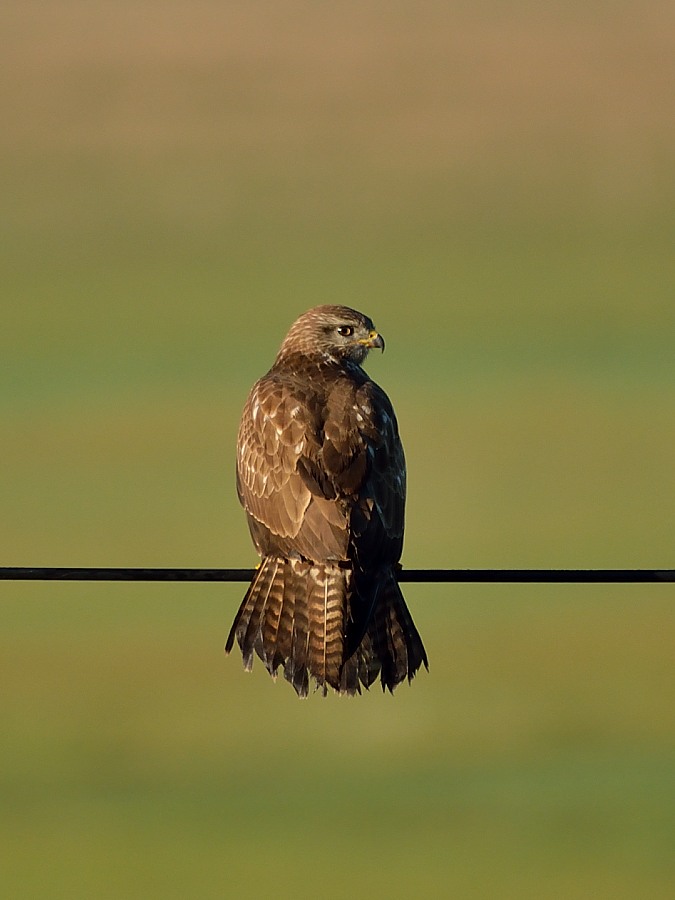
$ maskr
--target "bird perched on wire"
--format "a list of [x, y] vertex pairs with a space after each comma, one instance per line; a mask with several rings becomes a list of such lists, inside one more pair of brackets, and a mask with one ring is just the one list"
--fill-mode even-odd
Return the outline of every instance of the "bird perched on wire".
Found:
[[308, 310], [293, 323], [270, 370], [252, 388], [242, 414], [237, 443], [237, 493], [246, 512], [252, 539], [262, 559], [236, 616], [225, 647], [228, 654], [237, 638], [246, 670], [251, 670], [255, 652], [274, 677], [280, 668], [301, 698], [307, 695], [311, 678], [327, 693], [328, 686], [343, 694], [359, 693], [380, 677], [382, 687], [391, 691], [406, 678], [410, 681], [423, 663], [429, 669], [425, 650], [399, 588], [396, 574], [403, 543], [406, 478], [405, 460], [394, 410], [385, 392], [361, 368], [371, 348], [384, 349], [384, 341], [369, 317], [349, 307], [325, 305]]

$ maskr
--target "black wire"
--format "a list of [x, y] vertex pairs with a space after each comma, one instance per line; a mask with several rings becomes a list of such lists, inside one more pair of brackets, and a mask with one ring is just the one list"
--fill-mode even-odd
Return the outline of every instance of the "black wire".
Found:
[[[430, 583], [655, 583], [675, 581], [675, 569], [404, 569], [398, 571], [398, 581], [403, 582]], [[77, 568], [55, 567], [0, 567], [0, 580], [43, 581], [125, 581], [148, 582], [250, 582], [255, 570], [245, 568], [227, 569], [173, 568]]]

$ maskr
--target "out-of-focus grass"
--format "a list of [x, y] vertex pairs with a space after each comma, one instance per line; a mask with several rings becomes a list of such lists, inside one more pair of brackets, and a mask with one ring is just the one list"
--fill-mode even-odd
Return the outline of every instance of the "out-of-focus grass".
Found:
[[[291, 318], [315, 302], [348, 302], [371, 314], [387, 338], [387, 353], [368, 366], [394, 399], [410, 465], [410, 497], [404, 562], [410, 566], [673, 566], [675, 262], [672, 100], [674, 12], [662, 5], [609, 7], [477, 4], [449, 11], [446, 4], [334, 7], [261, 1], [249, 4], [8, 4], [0, 13], [8, 45], [1, 91], [3, 313], [0, 334], [0, 561], [6, 565], [247, 565], [255, 560], [233, 489], [233, 447], [239, 411], [250, 383], [268, 366]], [[390, 697], [297, 701], [289, 687], [220, 654], [243, 585], [0, 585], [0, 842], [7, 852], [2, 881], [6, 896], [90, 897], [262, 894], [338, 897], [358, 889], [373, 896], [667, 897], [673, 881], [673, 595], [670, 587], [412, 586], [405, 591], [429, 651], [432, 672]]]
[[[225, 666], [219, 653], [226, 595], [234, 600], [234, 588], [169, 585], [138, 588], [50, 586], [4, 602], [16, 644], [3, 647], [3, 846], [10, 851], [6, 877], [28, 894], [48, 888], [52, 896], [180, 894], [192, 889], [208, 897], [240, 889], [293, 891], [303, 898], [316, 895], [316, 879], [328, 896], [341, 896], [354, 881], [377, 896], [425, 891], [442, 897], [446, 883], [467, 896], [629, 896], [645, 886], [664, 898], [670, 874], [673, 816], [672, 721], [663, 715], [675, 701], [671, 677], [673, 604], [652, 589], [568, 589], [451, 587], [408, 590], [432, 658], [432, 673], [391, 699], [374, 692], [356, 702], [335, 698], [298, 703], [287, 685], [242, 672], [234, 659]], [[27, 604], [31, 605], [35, 628], [25, 628]]]

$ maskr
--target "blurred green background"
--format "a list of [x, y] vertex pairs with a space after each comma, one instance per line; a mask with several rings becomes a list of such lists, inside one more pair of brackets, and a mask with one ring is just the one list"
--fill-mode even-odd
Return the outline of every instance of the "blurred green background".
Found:
[[[250, 385], [269, 365], [294, 316], [318, 302], [348, 303], [371, 315], [389, 348], [368, 365], [396, 406], [408, 458], [410, 493], [404, 564], [413, 567], [673, 567], [675, 403], [675, 9], [667, 3], [319, 2], [7, 2], [0, 12], [4, 48], [0, 98], [2, 324], [0, 328], [0, 565], [247, 566], [256, 561], [233, 487], [233, 449], [239, 413]], [[395, 695], [298, 700], [288, 686], [221, 654], [244, 585], [0, 584], [0, 833], [3, 897], [292, 897], [671, 898], [675, 880], [675, 595], [671, 586], [407, 585], [405, 594], [427, 646], [432, 668]]]

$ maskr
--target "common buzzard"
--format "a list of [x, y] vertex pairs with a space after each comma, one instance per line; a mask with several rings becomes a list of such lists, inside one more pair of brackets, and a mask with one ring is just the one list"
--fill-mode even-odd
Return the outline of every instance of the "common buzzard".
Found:
[[226, 644], [228, 654], [237, 638], [246, 670], [252, 669], [254, 651], [274, 677], [280, 667], [301, 698], [307, 695], [311, 677], [326, 695], [328, 686], [341, 693], [354, 694], [371, 685], [379, 675], [383, 688], [391, 691], [406, 678], [410, 681], [423, 662], [428, 669], [426, 654], [399, 587], [396, 572], [403, 544], [406, 468], [395, 415], [387, 395], [360, 367], [372, 347], [384, 350], [384, 340], [366, 315], [344, 306], [318, 306], [300, 316], [289, 331], [270, 370], [252, 388], [242, 414], [237, 443], [237, 493], [246, 512], [252, 539], [262, 559], [235, 619]]

